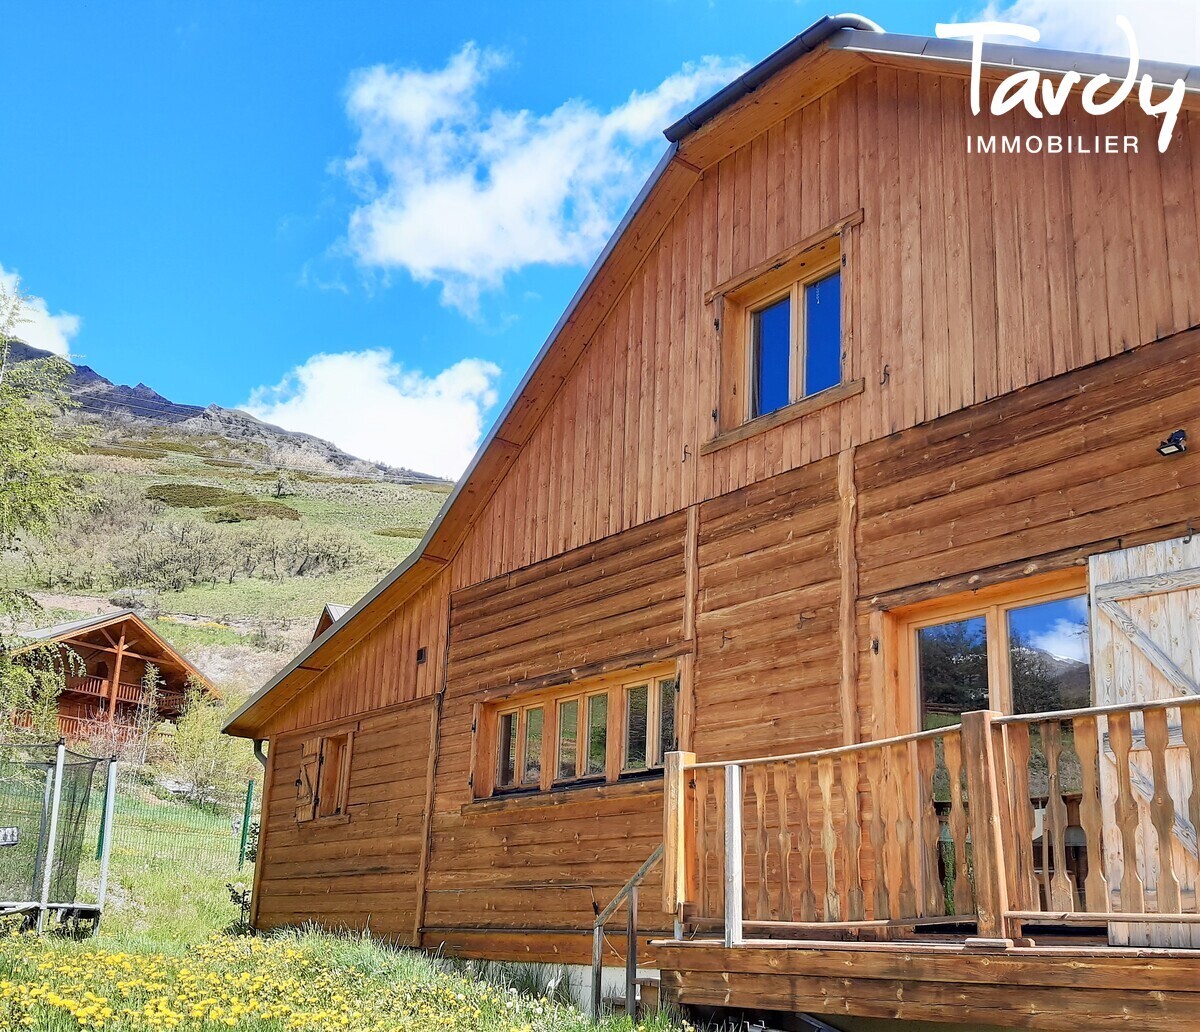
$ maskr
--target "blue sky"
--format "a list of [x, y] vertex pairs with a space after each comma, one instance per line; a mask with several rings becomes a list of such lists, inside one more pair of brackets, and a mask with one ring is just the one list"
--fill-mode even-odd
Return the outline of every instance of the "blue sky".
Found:
[[[3, 1], [5, 58], [0, 67], [7, 154], [0, 166], [0, 274], [32, 296], [27, 337], [65, 350], [118, 382], [145, 382], [174, 400], [245, 407], [282, 423], [332, 438], [358, 455], [456, 475], [539, 347], [616, 220], [665, 145], [659, 131], [674, 117], [826, 13], [826, 6], [777, 0], [572, 3], [195, 2], [89, 4]], [[1087, 49], [1127, 4], [1017, 0], [1016, 19], [1042, 25], [1049, 43]], [[864, 2], [851, 5], [891, 31], [932, 34], [935, 22], [978, 13], [972, 4]], [[1195, 9], [1167, 2], [1129, 10], [1145, 51], [1174, 45], [1163, 20]]]

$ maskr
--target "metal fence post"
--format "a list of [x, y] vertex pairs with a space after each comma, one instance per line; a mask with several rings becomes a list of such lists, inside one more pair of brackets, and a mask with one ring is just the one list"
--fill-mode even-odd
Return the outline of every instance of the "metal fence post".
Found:
[[243, 869], [246, 857], [250, 822], [252, 814], [253, 799], [255, 783], [254, 779], [249, 779], [245, 800], [237, 866], [239, 871]]
[[743, 845], [742, 811], [743, 805], [743, 770], [738, 764], [732, 763], [725, 766], [726, 789], [725, 794], [725, 875], [724, 898], [724, 943], [727, 949], [739, 944], [743, 941], [743, 889], [742, 885]]
[[105, 903], [111, 856], [114, 827], [115, 806], [117, 783], [118, 765], [116, 757], [109, 759], [104, 806], [102, 813], [102, 825], [100, 849], [101, 872], [97, 896], [97, 905], [102, 912]]
[[44, 929], [46, 912], [50, 902], [59, 812], [61, 798], [63, 770], [65, 761], [65, 742], [60, 739], [57, 748], [51, 810], [44, 864], [41, 903], [38, 913], [37, 930], [40, 935]]

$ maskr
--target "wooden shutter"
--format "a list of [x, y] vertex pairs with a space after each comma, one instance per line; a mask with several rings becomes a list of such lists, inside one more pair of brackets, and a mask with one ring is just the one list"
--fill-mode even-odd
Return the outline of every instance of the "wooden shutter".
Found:
[[296, 782], [297, 791], [295, 815], [297, 822], [311, 821], [315, 816], [317, 803], [317, 789], [319, 778], [321, 739], [317, 737], [304, 740], [301, 745], [301, 756], [299, 772]]
[[[1098, 705], [1131, 703], [1200, 694], [1200, 540], [1188, 537], [1093, 556], [1090, 561], [1091, 626], [1095, 700]], [[1133, 715], [1131, 736], [1122, 735], [1121, 748], [1130, 737], [1130, 783], [1137, 813], [1120, 807], [1116, 754], [1108, 735], [1104, 736], [1100, 771], [1106, 875], [1109, 886], [1120, 887], [1122, 878], [1122, 825], [1136, 823], [1138, 873], [1146, 895], [1158, 897], [1164, 857], [1160, 856], [1152, 806], [1155, 794], [1154, 759], [1140, 712]], [[1187, 744], [1200, 709], [1166, 710], [1165, 779], [1174, 811], [1171, 864], [1185, 898], [1196, 891], [1200, 878], [1195, 819], [1200, 780], [1200, 755], [1192, 756]], [[1200, 947], [1200, 928], [1194, 925], [1110, 925], [1110, 941], [1121, 944]]]

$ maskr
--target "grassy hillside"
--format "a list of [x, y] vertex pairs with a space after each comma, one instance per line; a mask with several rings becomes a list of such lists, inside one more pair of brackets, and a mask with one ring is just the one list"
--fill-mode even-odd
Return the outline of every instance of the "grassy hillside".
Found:
[[88, 504], [55, 539], [0, 558], [0, 578], [31, 591], [57, 612], [40, 623], [132, 603], [158, 619], [155, 627], [218, 682], [232, 680], [234, 689], [253, 687], [285, 661], [306, 640], [323, 606], [329, 602], [352, 604], [414, 549], [453, 485], [442, 482], [401, 483], [375, 475], [348, 475], [333, 465], [291, 455], [282, 476], [260, 444], [148, 425], [130, 424], [100, 430], [88, 451], [75, 459], [87, 479]]

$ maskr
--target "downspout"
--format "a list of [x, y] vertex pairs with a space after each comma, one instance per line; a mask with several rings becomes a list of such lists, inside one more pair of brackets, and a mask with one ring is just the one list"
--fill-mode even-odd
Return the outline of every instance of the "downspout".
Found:
[[267, 756], [263, 750], [263, 746], [267, 739], [261, 739], [257, 738], [253, 740], [253, 752], [255, 757], [261, 764], [265, 772], [267, 768]]

